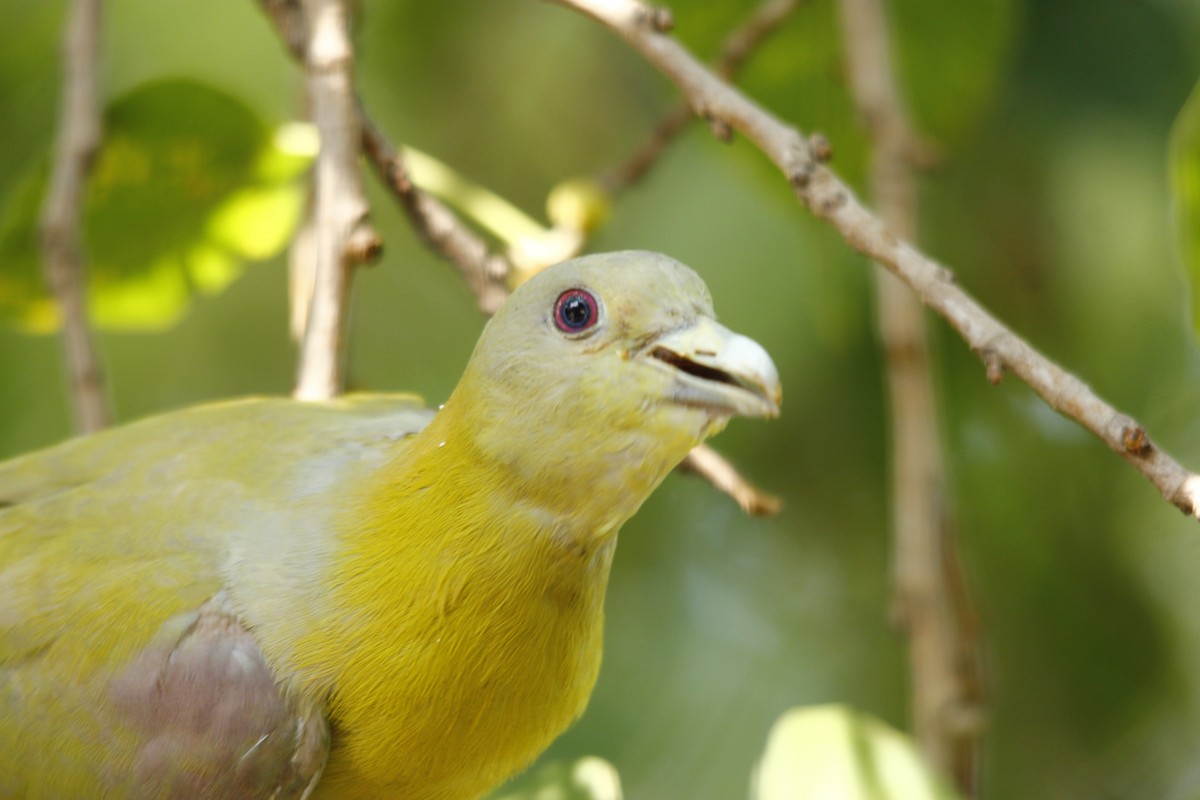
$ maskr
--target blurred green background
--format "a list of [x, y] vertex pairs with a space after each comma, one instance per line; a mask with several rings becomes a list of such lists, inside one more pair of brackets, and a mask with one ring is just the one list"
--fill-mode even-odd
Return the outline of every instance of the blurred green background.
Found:
[[[685, 261], [706, 277], [724, 323], [759, 340], [776, 357], [786, 389], [784, 416], [769, 424], [737, 421], [715, 444], [787, 505], [773, 520], [751, 519], [694, 477], [672, 476], [624, 531], [609, 593], [606, 662], [588, 714], [543, 757], [545, 762], [596, 753], [618, 766], [629, 798], [742, 798], [772, 721], [791, 706], [841, 701], [904, 728], [908, 701], [904, 640], [889, 627], [886, 414], [866, 263], [800, 209], [782, 178], [747, 143], [720, 144], [698, 125], [673, 146], [644, 183], [621, 195], [590, 249], [656, 248]], [[890, 4], [906, 91], [923, 130], [942, 146], [943, 160], [922, 182], [922, 245], [1001, 318], [1147, 428], [1184, 465], [1200, 468], [1200, 375], [1167, 183], [1168, 131], [1200, 74], [1200, 5], [1190, 0], [897, 0]], [[989, 720], [983, 780], [987, 798], [1200, 798], [1200, 528], [1162, 500], [1143, 478], [1011, 377], [992, 388], [979, 362], [941, 322], [931, 324], [954, 511], [985, 646]], [[361, 94], [391, 139], [418, 147], [539, 216], [547, 191], [563, 178], [601, 173], [631, 152], [675, 98], [665, 80], [596, 24], [552, 4], [522, 0], [414, 2], [363, 0], [357, 32]], [[295, 354], [288, 338], [284, 259], [251, 264], [224, 292], [199, 295], [177, 324], [149, 333], [106, 331], [99, 340], [121, 421], [214, 398], [289, 391]], [[156, 78], [192, 78], [234, 97], [266, 131], [293, 119], [303, 102], [299, 76], [251, 0], [113, 0], [106, 7], [103, 88], [110, 101]], [[436, 403], [450, 391], [484, 321], [455, 272], [424, 250], [387, 194], [367, 178], [386, 257], [357, 276], [349, 371], [355, 388], [415, 390]], [[0, 0], [0, 204], [11, 239], [55, 125], [62, 3]], [[856, 181], [863, 173], [864, 144], [845, 93], [836, 19], [830, 0], [813, 0], [751, 60], [742, 82], [751, 94], [797, 125], [829, 135], [838, 171]], [[70, 434], [56, 340], [0, 324], [0, 458], [48, 444]], [[754, 2], [673, 2], [679, 38], [707, 58]], [[153, 213], [136, 204], [94, 222], [93, 238], [120, 253], [162, 233]], [[25, 269], [11, 240], [0, 276]]]

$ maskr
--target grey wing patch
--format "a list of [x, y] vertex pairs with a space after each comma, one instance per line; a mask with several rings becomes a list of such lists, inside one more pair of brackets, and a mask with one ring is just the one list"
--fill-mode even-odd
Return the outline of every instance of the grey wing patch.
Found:
[[329, 749], [329, 726], [316, 704], [292, 697], [279, 686], [251, 633], [241, 623], [222, 593], [194, 612], [168, 621], [163, 634], [110, 682], [109, 691], [114, 708], [137, 742], [133, 775], [138, 797], [165, 798], [279, 799], [308, 797], [320, 778]]

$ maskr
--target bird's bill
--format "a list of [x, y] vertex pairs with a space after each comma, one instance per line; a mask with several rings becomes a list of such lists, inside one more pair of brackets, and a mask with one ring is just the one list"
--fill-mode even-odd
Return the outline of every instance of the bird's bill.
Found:
[[681, 405], [704, 409], [721, 416], [778, 417], [782, 394], [777, 369], [767, 353], [756, 341], [731, 331], [708, 317], [700, 317], [693, 325], [666, 333], [651, 343], [646, 352], [651, 360], [658, 362], [671, 370], [673, 377], [667, 400]]

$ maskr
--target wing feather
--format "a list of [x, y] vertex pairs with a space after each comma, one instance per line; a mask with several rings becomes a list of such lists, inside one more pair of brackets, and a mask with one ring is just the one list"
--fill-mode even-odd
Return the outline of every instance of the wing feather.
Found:
[[[329, 732], [312, 699], [286, 697], [287, 665], [263, 655], [262, 636], [279, 643], [311, 622], [302, 592], [317, 590], [331, 507], [362, 477], [401, 451], [406, 437], [424, 427], [431, 415], [416, 397], [368, 395], [309, 405], [282, 399], [252, 399], [203, 406], [148, 419], [0, 464], [0, 797], [72, 797], [124, 791], [121, 776], [137, 775], [152, 796], [206, 796], [190, 790], [212, 780], [219, 797], [301, 797], [323, 762]], [[186, 751], [190, 766], [175, 775], [163, 771]]]

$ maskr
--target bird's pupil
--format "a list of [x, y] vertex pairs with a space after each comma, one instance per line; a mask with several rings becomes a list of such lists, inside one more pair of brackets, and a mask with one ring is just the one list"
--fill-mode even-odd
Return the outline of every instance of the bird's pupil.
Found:
[[563, 304], [561, 310], [562, 317], [565, 323], [571, 327], [578, 328], [586, 325], [590, 317], [590, 309], [586, 301], [582, 298], [578, 296], [574, 296], [567, 299]]

